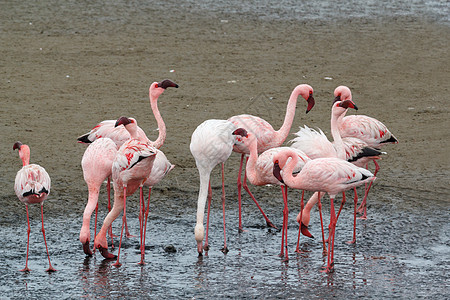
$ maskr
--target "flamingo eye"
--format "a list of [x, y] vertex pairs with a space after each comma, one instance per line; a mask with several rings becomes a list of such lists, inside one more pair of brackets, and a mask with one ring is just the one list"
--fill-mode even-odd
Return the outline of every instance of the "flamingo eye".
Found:
[[309, 91], [309, 94], [312, 95], [314, 93], [311, 91]]
[[155, 84], [155, 88], [158, 88], [159, 87], [157, 83]]

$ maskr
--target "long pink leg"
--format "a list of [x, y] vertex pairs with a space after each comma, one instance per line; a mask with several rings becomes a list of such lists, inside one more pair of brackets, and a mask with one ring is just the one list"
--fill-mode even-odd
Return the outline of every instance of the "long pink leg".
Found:
[[139, 197], [140, 205], [139, 211], [140, 239], [140, 243], [141, 259], [139, 263], [137, 264], [143, 265], [144, 263], [144, 248], [143, 250], [144, 244], [143, 245], [144, 238], [144, 234], [143, 236], [144, 228], [144, 218], [145, 204], [143, 198], [143, 193], [142, 184], [140, 187], [140, 193]]
[[343, 198], [342, 202], [339, 209], [336, 219], [336, 220], [338, 219], [344, 204], [345, 204], [346, 200], [346, 196], [345, 192], [342, 192]]
[[337, 220], [334, 207], [334, 199], [330, 198], [331, 205], [330, 208], [330, 223], [329, 228], [328, 249], [328, 254], [327, 273], [332, 272], [334, 263], [334, 247], [335, 231]]
[[302, 225], [301, 219], [302, 220], [304, 204], [304, 190], [302, 190], [301, 202], [300, 219], [299, 228], [297, 244], [295, 252], [300, 253], [302, 253], [299, 248], [300, 237], [301, 233]]
[[229, 252], [226, 241], [226, 234], [225, 215], [225, 194], [224, 175], [224, 163], [222, 163], [222, 169], [221, 167], [222, 177], [222, 197], [223, 215], [223, 221], [224, 239], [224, 247], [220, 250], [225, 254]]
[[207, 251], [209, 250], [208, 237], [209, 227], [210, 211], [212, 195], [212, 191], [210, 182], [209, 181], [208, 194], [208, 206], [207, 217], [206, 234], [205, 241], [203, 249], [206, 251], [205, 255], [207, 255]]
[[284, 241], [285, 255], [285, 259], [283, 260], [287, 261], [289, 260], [288, 253], [288, 243], [287, 239], [288, 235], [288, 215], [289, 211], [288, 210], [287, 191], [287, 187], [283, 185], [282, 184], [283, 199], [284, 203], [283, 218], [283, 230], [282, 230], [284, 237], [285, 235]]
[[[284, 233], [285, 225], [285, 207], [283, 210], [283, 220], [282, 227], [281, 244], [281, 250], [279, 256], [282, 257], [284, 256], [284, 241], [285, 237]], [[281, 188], [283, 200], [284, 206], [286, 205], [286, 204], [284, 200], [285, 195], [284, 194], [284, 185], [281, 185]]]
[[356, 225], [357, 207], [358, 197], [356, 187], [354, 187], [354, 216], [353, 233], [353, 239], [351, 240], [346, 243], [353, 244], [356, 242]]
[[[145, 213], [144, 233], [143, 236], [143, 245], [144, 251], [142, 255], [142, 261], [144, 260], [145, 256], [145, 249], [146, 231], [147, 223], [149, 211], [149, 207], [150, 201], [151, 192], [152, 188], [150, 186], [149, 189], [148, 201]], [[144, 208], [145, 210], [145, 207]]]
[[[367, 203], [367, 197], [371, 187], [373, 183], [373, 181], [371, 181], [368, 186], [366, 190], [365, 189], [365, 194], [362, 202], [358, 208], [358, 213], [362, 213], [364, 215], [359, 218], [361, 219], [367, 219], [367, 206], [366, 201]], [[375, 161], [377, 160], [373, 160], [375, 167], [374, 175], [375, 177], [380, 168], [379, 164]]]
[[45, 233], [44, 224], [43, 207], [42, 202], [41, 204], [41, 215], [42, 225], [42, 229], [41, 229], [43, 234], [44, 240], [45, 245], [47, 254], [48, 255], [49, 267], [46, 271], [49, 272], [53, 272], [57, 270], [53, 268], [50, 261], [50, 258], [47, 245]]
[[127, 187], [125, 185], [124, 188], [124, 203], [123, 212], [123, 216], [122, 221], [123, 219], [122, 225], [120, 239], [119, 243], [119, 247], [117, 257], [117, 261], [112, 265], [120, 268], [121, 264], [119, 261], [121, 246], [123, 235], [124, 227], [126, 219], [126, 191]]
[[320, 199], [320, 192], [318, 192], [318, 208], [320, 217], [321, 225], [322, 236], [323, 248], [323, 252], [324, 254], [327, 253], [327, 249], [325, 243], [324, 231], [323, 226], [322, 209], [322, 205]]
[[266, 222], [267, 226], [277, 229], [278, 229], [269, 219], [264, 212], [255, 198], [252, 193], [251, 193], [247, 184], [247, 180], [246, 171], [244, 173], [244, 177], [243, 186], [244, 188], [250, 196], [255, 203], [262, 214]]
[[29, 218], [28, 205], [26, 204], [27, 221], [28, 225], [27, 234], [28, 238], [27, 239], [27, 248], [26, 261], [26, 265], [24, 269], [23, 269], [19, 271], [28, 272], [31, 270], [28, 267], [28, 261], [29, 251], [29, 247], [30, 233], [31, 231]]
[[243, 162], [245, 155], [246, 154], [242, 154], [241, 157], [239, 171], [237, 180], [238, 196], [239, 215], [239, 226], [238, 228], [239, 232], [243, 232], [242, 220], [241, 203], [241, 190], [242, 186], [241, 177]]
[[[111, 210], [111, 201], [110, 190], [111, 192], [110, 183], [110, 177], [108, 177], [107, 182], [107, 186], [108, 204], [108, 212], [112, 211]], [[112, 225], [110, 225], [109, 229], [109, 233], [111, 240], [111, 248], [114, 249], [113, 235], [112, 230]]]

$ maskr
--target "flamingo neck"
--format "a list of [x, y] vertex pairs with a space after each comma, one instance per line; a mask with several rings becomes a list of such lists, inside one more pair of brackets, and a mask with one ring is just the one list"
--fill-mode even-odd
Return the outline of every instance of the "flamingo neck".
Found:
[[25, 166], [29, 165], [30, 159], [30, 151], [27, 145], [22, 145], [22, 146], [19, 152], [19, 155], [22, 161], [23, 165], [24, 166]]
[[254, 185], [260, 185], [260, 182], [259, 177], [256, 171], [256, 165], [258, 157], [257, 144], [257, 140], [255, 139], [248, 145], [249, 153], [250, 151], [249, 157], [246, 164], [246, 174], [249, 181]]
[[158, 137], [153, 144], [154, 147], [158, 149], [162, 146], [165, 140], [166, 136], [166, 127], [158, 108], [157, 101], [159, 97], [159, 95], [155, 96], [150, 95], [150, 102], [152, 111], [157, 122], [158, 128], [159, 134], [158, 132]]
[[[288, 154], [286, 159], [287, 161], [286, 165], [283, 169], [283, 175], [282, 177], [285, 184], [285, 185], [290, 186], [295, 186], [297, 185], [296, 180], [293, 176], [293, 172], [295, 167], [298, 162], [298, 158], [299, 159], [297, 155], [289, 154]], [[296, 176], [298, 177], [301, 175], [299, 174]], [[292, 159], [288, 161], [289, 158], [291, 158]]]
[[[343, 117], [339, 116], [336, 116], [336, 115], [332, 113], [331, 118], [331, 133], [334, 140], [334, 145], [337, 153], [337, 157], [341, 159], [346, 160], [346, 156], [344, 144], [341, 136], [339, 130], [339, 121]], [[345, 114], [345, 110], [343, 114]]]
[[295, 115], [296, 106], [298, 97], [300, 93], [300, 91], [296, 89], [294, 89], [294, 90], [291, 94], [288, 102], [285, 116], [283, 124], [279, 130], [278, 129], [276, 137], [275, 139], [277, 143], [276, 144], [280, 145], [284, 142], [288, 135], [290, 131]]

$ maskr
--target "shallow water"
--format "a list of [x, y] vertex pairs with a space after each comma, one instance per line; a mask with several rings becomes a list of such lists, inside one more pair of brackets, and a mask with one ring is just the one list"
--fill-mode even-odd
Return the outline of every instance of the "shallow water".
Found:
[[[301, 238], [302, 255], [294, 253], [297, 234], [295, 218], [299, 195], [296, 191], [290, 193], [289, 252], [290, 260], [286, 263], [277, 255], [280, 251], [281, 233], [263, 226], [263, 219], [248, 197], [244, 198], [244, 226], [247, 232], [237, 233], [237, 207], [234, 193], [229, 191], [226, 216], [229, 253], [225, 256], [219, 249], [223, 247], [222, 215], [218, 200], [213, 204], [210, 233], [211, 249], [207, 256], [197, 257], [193, 229], [194, 206], [188, 205], [188, 201], [162, 195], [155, 191], [148, 228], [145, 266], [139, 266], [138, 238], [124, 239], [120, 268], [111, 266], [113, 261], [104, 260], [98, 252], [91, 258], [86, 258], [77, 239], [81, 222], [81, 215], [49, 201], [44, 207], [46, 232], [53, 265], [58, 271], [51, 274], [44, 272], [48, 265], [41, 233], [38, 206], [30, 207], [32, 227], [29, 265], [31, 273], [23, 273], [18, 270], [24, 267], [26, 248], [26, 218], [24, 208], [17, 204], [2, 205], [10, 217], [2, 221], [0, 233], [3, 238], [1, 275], [3, 284], [0, 293], [7, 298], [23, 297], [40, 298], [50, 296], [57, 292], [62, 298], [140, 297], [144, 296], [180, 298], [225, 298], [239, 295], [240, 298], [293, 298], [306, 296], [310, 298], [337, 297], [430, 297], [435, 298], [448, 296], [448, 273], [450, 257], [449, 244], [448, 204], [436, 201], [424, 206], [420, 199], [408, 197], [408, 193], [377, 185], [369, 198], [368, 220], [357, 220], [357, 245], [350, 245], [345, 242], [351, 239], [352, 213], [351, 196], [338, 221], [335, 251], [335, 272], [329, 275], [321, 271], [327, 262], [321, 251], [320, 224], [317, 211], [312, 212], [311, 230], [315, 239]], [[282, 201], [278, 189], [272, 187], [273, 200], [263, 194], [258, 195], [264, 209], [275, 224], [280, 225]], [[138, 234], [136, 198], [130, 197], [127, 215], [132, 233]], [[328, 219], [328, 201], [324, 200], [325, 224]], [[177, 252], [169, 253], [164, 250], [167, 245], [173, 245]], [[101, 220], [105, 212], [104, 194], [100, 209]], [[119, 234], [120, 220], [115, 222], [114, 233]], [[220, 190], [215, 189], [214, 196], [219, 197]], [[83, 210], [81, 205], [76, 210]]]

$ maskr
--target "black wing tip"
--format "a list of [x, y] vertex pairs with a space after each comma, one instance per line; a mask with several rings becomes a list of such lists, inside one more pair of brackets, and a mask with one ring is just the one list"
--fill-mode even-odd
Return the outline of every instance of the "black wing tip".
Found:
[[77, 138], [77, 141], [81, 143], [92, 143], [92, 141], [88, 139], [89, 135], [87, 134], [82, 136], [81, 136]]

